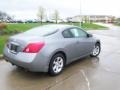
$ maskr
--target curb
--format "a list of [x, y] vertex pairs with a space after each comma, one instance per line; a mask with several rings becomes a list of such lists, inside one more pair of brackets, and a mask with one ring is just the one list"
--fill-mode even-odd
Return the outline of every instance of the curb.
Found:
[[3, 55], [0, 55], [0, 59], [3, 59]]

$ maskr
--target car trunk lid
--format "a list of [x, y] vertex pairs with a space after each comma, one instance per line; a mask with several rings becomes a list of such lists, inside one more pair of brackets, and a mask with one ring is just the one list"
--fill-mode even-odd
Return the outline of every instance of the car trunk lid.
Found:
[[37, 36], [31, 36], [27, 35], [25, 36], [21, 34], [22, 35], [17, 35], [10, 37], [10, 38], [7, 45], [8, 45], [8, 49], [9, 48], [11, 52], [15, 54], [15, 53], [22, 52], [25, 47], [30, 43], [33, 42], [31, 43], [38, 42], [43, 42], [43, 40], [44, 42], [43, 37]]

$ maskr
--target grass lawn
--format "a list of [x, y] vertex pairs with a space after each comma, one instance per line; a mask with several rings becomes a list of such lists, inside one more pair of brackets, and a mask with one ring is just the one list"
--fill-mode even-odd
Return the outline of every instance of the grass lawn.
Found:
[[[16, 30], [25, 31], [31, 28], [36, 27], [42, 25], [39, 23], [28, 23], [26, 24], [20, 23], [18, 24], [8, 24], [7, 31], [8, 32], [10, 32]], [[93, 29], [104, 29], [108, 27], [106, 27], [94, 24], [90, 23], [92, 24], [88, 23], [84, 23], [82, 26], [82, 28], [86, 30]], [[7, 40], [10, 35], [3, 35], [1, 36], [0, 37], [0, 54], [4, 53], [3, 52], [3, 49], [5, 44]], [[73, 23], [72, 25], [80, 26], [79, 25], [81, 24], [77, 23]], [[44, 24], [46, 24], [45, 22]], [[68, 24], [68, 23], [67, 22], [67, 24]]]
[[[107, 27], [95, 24], [91, 23], [84, 23], [83, 25], [82, 23], [82, 28], [86, 30], [94, 30], [107, 29]], [[80, 23], [74, 23], [71, 25], [80, 26]]]
[[120, 23], [115, 23], [112, 25], [119, 26], [120, 26]]
[[0, 54], [2, 54], [4, 46], [9, 36], [5, 35], [4, 36], [0, 36]]
[[93, 30], [91, 29], [95, 30], [106, 29], [107, 29], [107, 27], [95, 24], [92, 24], [87, 23], [83, 24], [82, 28], [84, 28], [86, 30], [91, 30], [89, 29]]
[[25, 23], [27, 24], [22, 23], [16, 24], [18, 23], [14, 24], [8, 24], [6, 31], [9, 32], [16, 30], [19, 31], [25, 31], [34, 27], [40, 26], [42, 24], [38, 23]]
[[[42, 24], [38, 23], [30, 23], [22, 24], [24, 23], [20, 23], [18, 24], [8, 24], [7, 29], [8, 33], [10, 31], [18, 30], [23, 31], [25, 31], [34, 27], [40, 26]], [[88, 23], [84, 23], [82, 26], [82, 28], [86, 30], [93, 29], [105, 29], [106, 27], [95, 24], [91, 23], [92, 24]], [[64, 23], [66, 24], [75, 25], [76, 26], [80, 26], [80, 23]], [[49, 24], [47, 23], [43, 23], [43, 25], [45, 24]]]

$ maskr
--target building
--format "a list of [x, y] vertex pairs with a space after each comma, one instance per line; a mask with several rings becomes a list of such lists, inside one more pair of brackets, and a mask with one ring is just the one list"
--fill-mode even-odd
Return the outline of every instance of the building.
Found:
[[89, 22], [87, 23], [92, 22], [100, 22], [109, 23], [113, 23], [115, 19], [115, 17], [114, 16], [106, 15], [77, 15], [79, 16], [70, 17], [66, 19], [70, 22], [81, 22], [79, 21], [84, 22]]

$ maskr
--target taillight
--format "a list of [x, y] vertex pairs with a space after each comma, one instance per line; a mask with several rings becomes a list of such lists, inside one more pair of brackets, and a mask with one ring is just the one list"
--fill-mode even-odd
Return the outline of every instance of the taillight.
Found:
[[31, 43], [27, 45], [28, 46], [24, 48], [26, 49], [23, 50], [23, 52], [28, 53], [36, 53], [40, 51], [43, 47], [45, 44], [44, 42], [40, 42], [36, 43]]

